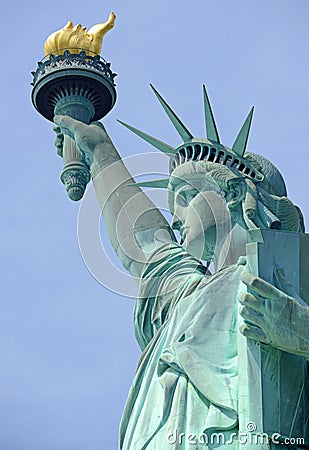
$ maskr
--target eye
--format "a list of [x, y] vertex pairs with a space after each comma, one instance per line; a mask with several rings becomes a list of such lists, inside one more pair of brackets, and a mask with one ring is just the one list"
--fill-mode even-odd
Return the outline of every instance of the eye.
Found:
[[198, 190], [194, 189], [189, 189], [191, 190], [186, 190], [179, 193], [178, 194], [176, 200], [177, 204], [182, 207], [187, 207], [189, 204], [195, 197], [199, 192]]

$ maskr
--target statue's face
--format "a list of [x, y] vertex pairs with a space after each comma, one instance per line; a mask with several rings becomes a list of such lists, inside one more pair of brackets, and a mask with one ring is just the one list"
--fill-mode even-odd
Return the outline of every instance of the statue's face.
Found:
[[212, 259], [217, 245], [226, 237], [231, 228], [230, 223], [230, 214], [224, 198], [216, 185], [211, 183], [200, 180], [193, 180], [174, 191], [174, 213], [172, 226], [179, 231], [183, 240], [183, 244], [188, 252], [197, 258], [209, 261]]

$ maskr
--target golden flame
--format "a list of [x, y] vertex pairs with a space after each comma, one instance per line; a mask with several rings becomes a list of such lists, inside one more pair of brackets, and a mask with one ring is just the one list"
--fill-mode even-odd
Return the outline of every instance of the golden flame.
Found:
[[44, 52], [45, 56], [51, 54], [58, 55], [62, 54], [65, 50], [69, 50], [72, 53], [79, 53], [82, 49], [87, 53], [85, 54], [92, 56], [100, 54], [101, 50], [103, 37], [108, 31], [114, 27], [114, 23], [116, 18], [115, 14], [111, 12], [108, 20], [104, 23], [95, 25], [86, 32], [86, 28], [79, 24], [73, 27], [73, 23], [69, 21], [64, 28], [53, 33], [47, 38], [44, 44]]

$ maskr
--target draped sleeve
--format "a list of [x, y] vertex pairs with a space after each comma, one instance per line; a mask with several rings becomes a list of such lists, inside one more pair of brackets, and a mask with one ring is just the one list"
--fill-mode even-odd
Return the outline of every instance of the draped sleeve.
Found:
[[182, 246], [176, 243], [171, 243], [163, 246], [153, 253], [151, 257], [146, 264], [142, 275], [138, 297], [136, 303], [134, 315], [134, 322], [136, 338], [142, 350], [144, 349], [170, 315], [172, 310], [179, 300], [188, 296], [193, 292], [197, 292], [207, 280], [207, 269], [200, 261], [194, 258], [186, 252]]

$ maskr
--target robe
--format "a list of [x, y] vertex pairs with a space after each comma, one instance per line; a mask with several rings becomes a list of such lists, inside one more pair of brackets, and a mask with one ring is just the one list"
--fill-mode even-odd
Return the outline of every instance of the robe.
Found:
[[[309, 393], [307, 363], [304, 358], [282, 352], [282, 358], [288, 356], [284, 372], [294, 389], [287, 389], [293, 398], [287, 398], [285, 386], [277, 399], [278, 392], [268, 392], [269, 396], [279, 403], [280, 414], [284, 414], [283, 421], [285, 429], [293, 430], [289, 443], [278, 442], [278, 434], [275, 429], [276, 442], [272, 441], [272, 433], [268, 434], [268, 442], [260, 445], [250, 443], [250, 438], [254, 435], [247, 426], [249, 422], [238, 424], [239, 417], [243, 417], [243, 408], [249, 405], [243, 403], [243, 383], [252, 383], [252, 376], [248, 377], [243, 336], [238, 332], [238, 297], [240, 292], [247, 289], [239, 279], [245, 263], [242, 259], [236, 264], [223, 269], [212, 275], [208, 274], [202, 263], [191, 256], [177, 243], [163, 245], [154, 253], [146, 264], [141, 279], [139, 296], [137, 300], [134, 315], [135, 334], [142, 353], [125, 408], [120, 429], [120, 450], [211, 450], [217, 448], [221, 450], [253, 449], [258, 450], [273, 449], [288, 450], [309, 448], [309, 418], [307, 414]], [[263, 377], [270, 386], [274, 368], [270, 363], [263, 368]], [[281, 351], [269, 346], [269, 358]], [[247, 430], [247, 441], [244, 446], [242, 432]], [[268, 411], [268, 418], [272, 411], [278, 413], [276, 405]], [[304, 440], [297, 445], [295, 438]], [[281, 387], [282, 380], [279, 375], [278, 381]], [[258, 408], [261, 399], [256, 398]], [[276, 428], [280, 429], [281, 419]]]
[[136, 372], [123, 415], [120, 431], [120, 450], [142, 450], [187, 449], [196, 450], [217, 448], [219, 437], [212, 434], [220, 432], [225, 443], [221, 448], [238, 449], [238, 443], [236, 438], [238, 418], [237, 366], [237, 325], [238, 295], [242, 287], [239, 276], [243, 269], [242, 265], [233, 265], [213, 275], [208, 275], [202, 263], [186, 253], [182, 246], [174, 243], [163, 246], [154, 253], [146, 266], [142, 276], [139, 296], [137, 300], [134, 315], [135, 336], [143, 352]]

